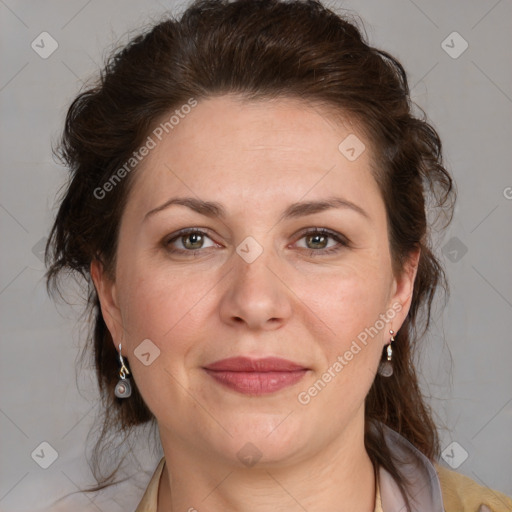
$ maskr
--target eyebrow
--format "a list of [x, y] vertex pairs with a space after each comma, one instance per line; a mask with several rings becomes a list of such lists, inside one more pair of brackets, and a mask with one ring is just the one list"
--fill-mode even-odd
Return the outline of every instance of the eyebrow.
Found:
[[[294, 203], [287, 207], [281, 216], [279, 221], [315, 214], [329, 209], [340, 208], [349, 209], [358, 213], [368, 220], [371, 220], [369, 214], [359, 206], [352, 202], [342, 198], [336, 197], [331, 197], [324, 200], [303, 202]], [[145, 215], [144, 220], [174, 205], [179, 205], [187, 207], [196, 212], [207, 217], [225, 219], [227, 215], [225, 209], [220, 203], [216, 202], [206, 201], [191, 197], [176, 197], [170, 199], [161, 205], [151, 210]]]

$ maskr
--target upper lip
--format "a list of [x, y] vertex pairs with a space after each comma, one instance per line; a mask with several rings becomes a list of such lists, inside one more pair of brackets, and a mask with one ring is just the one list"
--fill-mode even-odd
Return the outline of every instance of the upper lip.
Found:
[[307, 368], [302, 365], [285, 359], [274, 357], [256, 358], [258, 359], [239, 356], [241, 357], [236, 357], [219, 360], [204, 367], [205, 368], [214, 371], [250, 372], [288, 372], [300, 370], [306, 370]]

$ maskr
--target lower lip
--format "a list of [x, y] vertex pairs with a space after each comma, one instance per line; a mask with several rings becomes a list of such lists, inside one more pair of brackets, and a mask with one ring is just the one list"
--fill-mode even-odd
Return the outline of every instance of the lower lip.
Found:
[[244, 372], [222, 371], [216, 371], [205, 369], [208, 374], [218, 382], [240, 393], [251, 395], [260, 395], [272, 393], [293, 385], [301, 380], [308, 370], [265, 372]]

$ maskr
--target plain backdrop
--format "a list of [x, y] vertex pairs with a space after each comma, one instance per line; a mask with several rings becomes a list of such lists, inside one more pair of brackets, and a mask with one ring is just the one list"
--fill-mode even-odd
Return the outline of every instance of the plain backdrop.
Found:
[[[446, 307], [438, 305], [430, 334], [423, 341], [420, 356], [422, 384], [439, 421], [443, 452], [442, 463], [490, 487], [512, 495], [512, 275], [510, 254], [512, 250], [512, 187], [511, 154], [512, 73], [511, 60], [512, 2], [508, 0], [434, 0], [363, 0], [329, 3], [334, 9], [354, 9], [364, 20], [370, 42], [399, 58], [409, 74], [413, 100], [424, 109], [443, 139], [446, 164], [457, 182], [458, 201], [452, 225], [442, 237], [436, 237], [436, 248], [446, 268], [451, 287], [451, 297]], [[0, 223], [2, 242], [0, 284], [1, 342], [0, 431], [1, 435], [0, 510], [5, 512], [46, 510], [53, 500], [93, 481], [84, 456], [86, 436], [97, 409], [92, 369], [88, 368], [75, 378], [75, 360], [84, 341], [78, 316], [80, 303], [74, 309], [54, 305], [45, 292], [42, 248], [55, 212], [55, 197], [66, 178], [66, 170], [52, 160], [51, 145], [58, 140], [67, 107], [86, 79], [96, 74], [110, 48], [127, 40], [127, 34], [158, 18], [165, 10], [180, 14], [187, 4], [161, 1], [109, 0], [28, 1], [0, 0], [0, 34], [1, 44], [0, 103], [1, 114], [0, 151], [1, 172]], [[110, 496], [95, 498], [76, 495], [76, 509], [108, 511], [134, 510], [161, 454], [141, 447], [140, 464], [130, 463], [126, 474], [136, 475]], [[40, 466], [53, 461], [47, 470]]]

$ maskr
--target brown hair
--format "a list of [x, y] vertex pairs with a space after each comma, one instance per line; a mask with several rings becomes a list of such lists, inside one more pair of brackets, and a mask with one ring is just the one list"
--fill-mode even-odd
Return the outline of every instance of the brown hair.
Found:
[[[405, 70], [394, 57], [369, 45], [351, 17], [338, 14], [314, 0], [200, 0], [190, 5], [179, 20], [170, 18], [156, 24], [111, 56], [97, 83], [78, 95], [69, 108], [58, 154], [70, 169], [70, 180], [64, 192], [47, 247], [47, 281], [50, 292], [60, 289], [57, 278], [65, 270], [83, 277], [87, 285], [87, 299], [94, 322], [91, 343], [105, 413], [102, 432], [93, 456], [97, 458], [104, 448], [104, 435], [114, 432], [128, 433], [135, 426], [155, 421], [134, 384], [133, 396], [126, 400], [116, 399], [113, 390], [118, 379], [118, 356], [100, 310], [98, 298], [89, 273], [92, 258], [98, 258], [114, 277], [117, 235], [133, 172], [117, 183], [103, 200], [95, 194], [144, 142], [157, 121], [193, 98], [197, 100], [232, 92], [246, 99], [295, 98], [324, 105], [332, 112], [347, 116], [362, 126], [374, 148], [374, 156], [379, 165], [375, 173], [387, 210], [390, 249], [395, 272], [400, 270], [412, 250], [422, 249], [410, 310], [394, 344], [394, 373], [389, 379], [377, 375], [366, 399], [365, 446], [374, 465], [381, 465], [392, 474], [404, 492], [404, 480], [384, 442], [382, 428], [371, 432], [368, 425], [379, 420], [402, 435], [433, 461], [439, 453], [438, 435], [431, 411], [421, 393], [413, 361], [414, 346], [429, 326], [433, 296], [440, 285], [447, 291], [445, 273], [432, 251], [427, 219], [429, 207], [445, 213], [451, 221], [455, 193], [451, 179], [442, 163], [440, 138], [424, 116], [413, 113]], [[100, 489], [116, 472], [119, 466], [104, 480], [95, 475]]]

